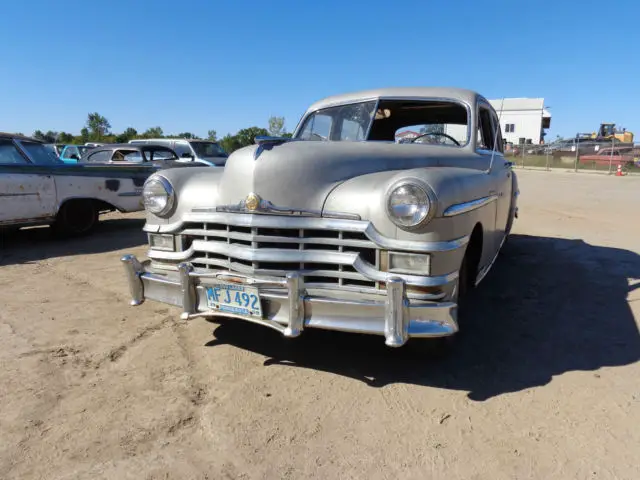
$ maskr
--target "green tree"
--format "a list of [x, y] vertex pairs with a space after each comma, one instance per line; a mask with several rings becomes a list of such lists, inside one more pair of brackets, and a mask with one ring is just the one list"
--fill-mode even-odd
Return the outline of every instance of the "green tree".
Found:
[[196, 139], [198, 138], [195, 134], [188, 132], [182, 132], [177, 135], [178, 138], [192, 139]]
[[130, 140], [134, 139], [137, 137], [138, 133], [136, 129], [131, 127], [128, 127], [125, 131], [115, 137], [115, 142], [118, 143], [126, 143]]
[[90, 133], [88, 128], [85, 127], [81, 129], [80, 136], [80, 142], [77, 143], [86, 143], [89, 141]]
[[211, 141], [216, 141], [217, 139], [217, 131], [212, 129], [208, 131], [207, 135], [207, 139]]
[[161, 138], [165, 135], [163, 135], [163, 130], [161, 127], [157, 126], [158, 127], [153, 127], [146, 130], [142, 135], [143, 138]]
[[33, 137], [37, 139], [46, 143], [54, 143], [57, 141], [58, 133], [50, 130], [45, 133], [44, 134], [41, 130], [37, 130], [33, 133]]
[[103, 116], [96, 112], [88, 114], [86, 125], [90, 133], [90, 137], [94, 140], [99, 141], [103, 139], [109, 132], [111, 125], [107, 119]]
[[228, 134], [218, 141], [223, 150], [229, 154], [241, 147], [236, 136]]
[[222, 138], [219, 142], [223, 149], [228, 153], [230, 153], [243, 147], [254, 144], [256, 136], [268, 136], [269, 132], [263, 128], [254, 126], [248, 128], [242, 129], [235, 135], [231, 135], [229, 134]]
[[268, 121], [268, 126], [269, 124], [268, 131], [269, 135], [276, 137], [279, 137], [286, 133], [285, 124], [285, 117], [271, 116]]
[[69, 133], [64, 132], [60, 132], [58, 136], [57, 141], [59, 143], [68, 144], [73, 143], [74, 139], [73, 135]]
[[236, 134], [236, 136], [241, 147], [247, 146], [255, 143], [255, 138], [258, 136], [267, 136], [270, 134], [266, 129], [253, 126], [248, 128], [242, 129]]

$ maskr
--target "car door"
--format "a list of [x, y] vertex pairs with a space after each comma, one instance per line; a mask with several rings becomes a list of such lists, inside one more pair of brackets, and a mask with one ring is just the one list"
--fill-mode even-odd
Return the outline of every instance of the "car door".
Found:
[[20, 150], [12, 140], [7, 138], [0, 138], [0, 224], [15, 224], [37, 222], [53, 218], [56, 212], [56, 193], [55, 184], [52, 173], [30, 162], [26, 154]]
[[496, 205], [496, 211], [494, 237], [494, 244], [497, 250], [503, 241], [510, 211], [512, 188], [512, 163], [505, 158], [503, 152], [503, 144], [499, 121], [492, 107], [487, 103], [479, 101], [478, 110], [478, 136], [477, 145], [478, 153], [490, 158], [490, 188], [487, 194], [495, 197]]
[[67, 146], [63, 151], [61, 158], [65, 163], [74, 164], [78, 162], [80, 158], [80, 154], [78, 148], [75, 146]]

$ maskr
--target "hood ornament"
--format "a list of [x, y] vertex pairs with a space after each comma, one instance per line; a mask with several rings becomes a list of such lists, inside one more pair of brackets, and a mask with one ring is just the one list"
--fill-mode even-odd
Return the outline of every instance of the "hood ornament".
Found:
[[254, 153], [254, 160], [256, 160], [264, 150], [271, 150], [275, 146], [291, 141], [293, 139], [286, 137], [257, 136], [256, 135], [254, 141], [258, 146]]
[[261, 203], [261, 198], [256, 194], [252, 192], [251, 191], [244, 201], [244, 205], [247, 210], [251, 211], [255, 211], [260, 207]]
[[236, 204], [226, 205], [220, 205], [216, 207], [208, 208], [194, 208], [192, 211], [200, 213], [208, 213], [214, 211], [216, 212], [239, 213], [265, 214], [304, 217], [314, 217], [319, 218], [323, 217], [330, 218], [336, 218], [354, 220], [359, 220], [362, 218], [357, 214], [340, 212], [336, 212], [316, 210], [298, 209], [283, 207], [279, 207], [267, 200], [262, 199], [257, 193], [250, 192], [245, 199]]

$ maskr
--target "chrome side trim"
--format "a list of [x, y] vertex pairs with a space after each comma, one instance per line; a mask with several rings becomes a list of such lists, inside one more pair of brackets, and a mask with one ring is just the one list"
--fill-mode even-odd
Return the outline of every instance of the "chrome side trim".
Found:
[[498, 196], [494, 194], [467, 202], [452, 205], [445, 209], [443, 216], [448, 217], [454, 216], [466, 213], [482, 207], [492, 202], [497, 200]]
[[142, 192], [141, 191], [139, 192], [127, 192], [119, 193], [118, 196], [123, 197], [127, 197], [142, 196]]
[[320, 210], [315, 210], [295, 209], [287, 207], [279, 207], [268, 201], [260, 198], [259, 206], [252, 209], [247, 207], [246, 200], [242, 200], [237, 204], [233, 205], [223, 205], [212, 208], [194, 208], [193, 212], [225, 212], [229, 213], [264, 214], [288, 216], [306, 217], [329, 218], [359, 220], [362, 218], [357, 214], [342, 212], [323, 212]]

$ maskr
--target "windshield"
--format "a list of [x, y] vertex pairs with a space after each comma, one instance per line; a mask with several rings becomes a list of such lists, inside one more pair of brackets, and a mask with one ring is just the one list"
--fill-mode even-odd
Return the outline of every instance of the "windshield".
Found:
[[400, 143], [418, 143], [432, 145], [464, 146], [468, 141], [468, 109], [463, 105], [452, 101], [401, 99], [381, 99], [330, 107], [310, 113], [296, 133], [295, 139], [311, 141], [386, 141]]
[[226, 152], [221, 148], [219, 144], [212, 142], [190, 142], [191, 146], [199, 158], [216, 157], [222, 157], [226, 158], [227, 156]]
[[58, 157], [53, 149], [48, 147], [45, 145], [40, 143], [25, 141], [21, 141], [20, 144], [27, 153], [33, 162], [40, 165], [59, 164], [63, 163]]
[[372, 122], [376, 101], [369, 101], [360, 103], [337, 106], [319, 110], [309, 115], [305, 121], [304, 125], [296, 137], [301, 140], [322, 141], [332, 140], [351, 141], [360, 141], [364, 140], [367, 133]]
[[77, 147], [81, 156], [85, 154], [87, 151], [92, 149], [92, 147], [84, 146], [79, 146]]

